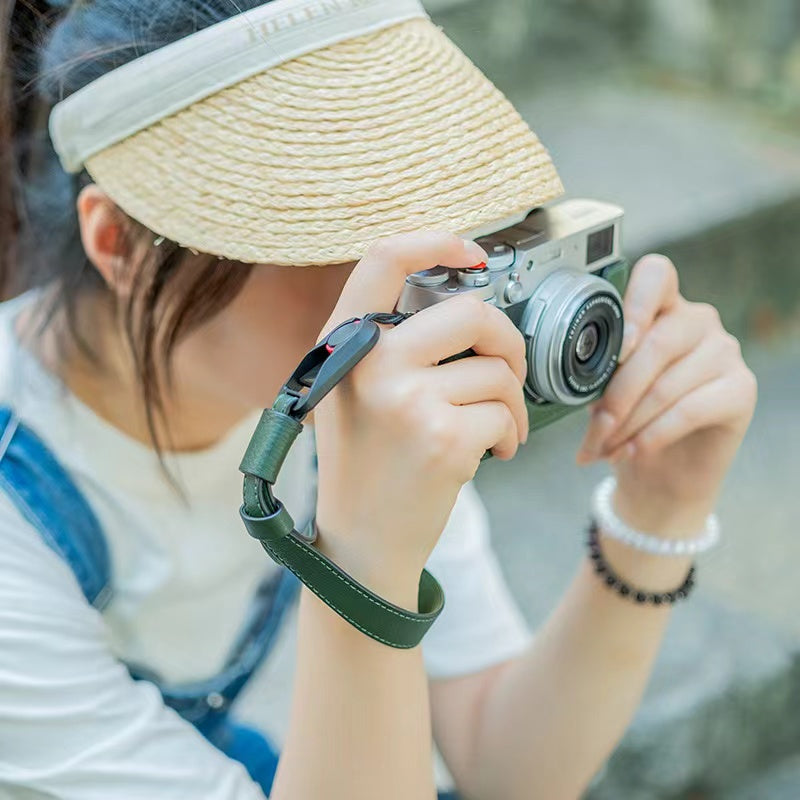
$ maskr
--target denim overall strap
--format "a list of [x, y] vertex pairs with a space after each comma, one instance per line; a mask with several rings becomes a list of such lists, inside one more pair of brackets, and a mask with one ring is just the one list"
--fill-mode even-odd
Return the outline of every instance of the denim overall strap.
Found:
[[44, 542], [64, 560], [73, 572], [87, 601], [99, 610], [104, 610], [112, 597], [112, 568], [106, 539], [94, 513], [62, 466], [58, 463], [44, 443], [8, 408], [2, 407], [0, 413], [0, 487], [11, 499], [28, 522], [37, 530]]
[[262, 582], [251, 605], [243, 628], [232, 648], [221, 672], [206, 680], [174, 686], [166, 685], [157, 674], [129, 665], [129, 671], [134, 678], [148, 680], [159, 686], [164, 702], [197, 728], [206, 739], [231, 758], [243, 764], [254, 781], [260, 785], [267, 797], [270, 793], [279, 761], [279, 753], [273, 745], [260, 731], [239, 723], [231, 716], [231, 706], [256, 670], [273, 648], [283, 623], [297, 596], [300, 584], [291, 572], [284, 569]]
[[251, 603], [245, 623], [231, 650], [221, 671], [213, 677], [200, 681], [172, 686], [166, 684], [154, 673], [132, 666], [130, 670], [134, 677], [151, 680], [159, 685], [166, 703], [210, 738], [218, 725], [226, 718], [231, 706], [256, 670], [272, 650], [288, 613], [293, 606], [300, 586], [299, 581], [287, 570], [281, 570], [263, 581]]
[[[38, 436], [7, 407], [0, 407], [0, 487], [50, 548], [70, 567], [87, 601], [101, 612], [112, 598], [112, 566], [106, 538], [98, 519], [69, 475]], [[280, 571], [261, 583], [249, 609], [247, 617], [221, 671], [207, 680], [178, 686], [168, 686], [156, 673], [128, 664], [132, 678], [149, 680], [159, 688], [165, 703], [194, 725], [216, 746], [232, 758], [241, 762], [268, 795], [277, 768], [278, 754], [260, 732], [238, 724], [230, 716], [230, 707], [258, 667], [272, 650], [282, 624], [298, 593], [299, 583], [289, 571]]]
[[[60, 556], [72, 570], [87, 601], [99, 610], [104, 610], [112, 596], [112, 568], [106, 539], [96, 516], [64, 468], [60, 465], [44, 443], [7, 407], [0, 407], [0, 490], [5, 492], [50, 548]], [[271, 743], [258, 731], [234, 722], [230, 713], [231, 706], [258, 667], [272, 650], [282, 625], [298, 594], [300, 583], [289, 570], [281, 570], [262, 582], [250, 607], [248, 615], [220, 673], [209, 679], [179, 686], [168, 686], [153, 672], [128, 664], [132, 678], [150, 680], [160, 689], [165, 703], [198, 728], [213, 745], [243, 764], [268, 797], [271, 790], [279, 757]], [[440, 795], [441, 800], [455, 800], [455, 795]]]

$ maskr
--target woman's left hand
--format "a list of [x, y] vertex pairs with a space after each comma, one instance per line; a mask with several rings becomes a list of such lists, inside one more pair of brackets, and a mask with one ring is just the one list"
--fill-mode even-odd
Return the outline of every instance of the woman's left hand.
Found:
[[719, 489], [752, 417], [757, 395], [757, 381], [742, 359], [739, 342], [724, 329], [717, 310], [709, 304], [689, 302], [679, 294], [677, 271], [671, 261], [661, 255], [648, 255], [635, 265], [625, 296], [625, 337], [619, 367], [602, 398], [595, 404], [585, 439], [577, 458], [580, 464], [606, 458], [614, 466], [618, 483], [615, 505], [627, 522], [640, 529], [667, 534], [698, 533], [715, 504]]

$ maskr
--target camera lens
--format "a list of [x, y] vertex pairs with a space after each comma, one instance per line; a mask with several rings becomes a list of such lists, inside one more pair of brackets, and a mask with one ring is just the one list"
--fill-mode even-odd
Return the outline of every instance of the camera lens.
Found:
[[596, 324], [590, 322], [580, 333], [578, 337], [575, 350], [578, 361], [583, 364], [587, 362], [596, 351], [600, 339], [599, 330]]
[[522, 319], [522, 328], [528, 342], [529, 370], [527, 389], [533, 396], [549, 402], [570, 405], [580, 405], [597, 397], [609, 381], [616, 367], [621, 346], [623, 330], [622, 300], [614, 286], [596, 275], [570, 270], [558, 270], [544, 279], [532, 296]]

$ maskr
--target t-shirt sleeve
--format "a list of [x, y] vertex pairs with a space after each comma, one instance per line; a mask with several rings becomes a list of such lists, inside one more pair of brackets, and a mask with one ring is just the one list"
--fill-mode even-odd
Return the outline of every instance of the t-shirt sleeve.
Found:
[[490, 541], [490, 529], [487, 512], [473, 484], [469, 483], [463, 487], [447, 525], [428, 563], [428, 568], [441, 584], [445, 593], [445, 608], [423, 641], [423, 651], [428, 674], [433, 679], [455, 677], [480, 671], [519, 655], [531, 642], [531, 634], [509, 591]]
[[102, 616], [87, 604], [70, 570], [0, 494], [0, 788], [1, 796], [71, 800], [131, 799], [166, 800], [265, 800], [260, 788], [252, 782], [243, 767], [216, 750], [189, 724], [165, 706], [153, 684], [133, 681], [108, 649]]

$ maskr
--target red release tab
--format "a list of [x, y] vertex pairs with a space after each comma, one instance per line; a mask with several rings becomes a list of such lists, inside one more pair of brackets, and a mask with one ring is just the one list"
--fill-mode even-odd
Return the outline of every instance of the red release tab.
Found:
[[326, 344], [325, 346], [328, 353], [328, 354], [332, 354], [333, 353], [335, 348], [329, 344]]

